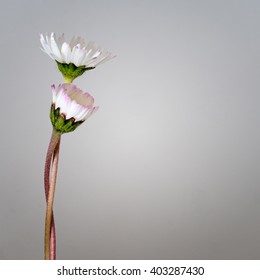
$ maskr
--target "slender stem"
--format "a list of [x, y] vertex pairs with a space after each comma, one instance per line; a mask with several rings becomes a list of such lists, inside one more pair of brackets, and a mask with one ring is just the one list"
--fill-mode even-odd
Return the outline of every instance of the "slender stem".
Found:
[[[46, 203], [47, 205], [49, 189], [50, 185], [50, 173], [51, 163], [54, 151], [55, 148], [58, 142], [58, 137], [55, 137], [55, 135], [53, 135], [56, 132], [53, 132], [53, 133], [51, 137], [47, 153], [46, 157], [44, 175], [44, 181], [45, 191]], [[52, 214], [51, 234], [51, 239], [50, 250], [51, 252], [56, 252], [56, 235], [55, 228], [54, 215]], [[55, 259], [56, 258], [56, 254], [54, 253], [54, 256], [51, 256], [51, 259]]]
[[[53, 131], [50, 141], [46, 157], [45, 165], [44, 178], [45, 191], [46, 201], [46, 205], [47, 203], [49, 190], [50, 180], [50, 173], [51, 163], [55, 147], [58, 144], [59, 138], [60, 137], [56, 136], [57, 132]], [[51, 240], [50, 247], [50, 251], [53, 252], [53, 255], [51, 255], [51, 259], [56, 259], [56, 237], [55, 228], [54, 215], [52, 214], [51, 234]]]
[[50, 259], [52, 260], [56, 260], [56, 232], [55, 228], [54, 215], [52, 211], [51, 231], [50, 238]]
[[[56, 258], [56, 237], [54, 219], [54, 214], [52, 209], [51, 226], [50, 243], [50, 258], [51, 260], [55, 260]], [[58, 165], [59, 156], [60, 144], [61, 139], [59, 136], [59, 140], [54, 151], [53, 160], [53, 167], [55, 162], [56, 165], [55, 172], [53, 168], [52, 170], [52, 178], [55, 178], [55, 183], [54, 187], [55, 189], [57, 175]], [[56, 163], [54, 160], [56, 156]]]
[[[45, 232], [45, 259], [56, 259], [56, 239], [54, 219], [52, 208], [53, 203], [57, 172], [60, 141], [60, 134], [54, 130], [52, 134], [47, 154], [46, 158], [45, 167], [44, 177], [45, 189], [45, 193], [47, 205], [46, 217]], [[51, 174], [51, 182], [50, 179], [50, 173], [51, 161], [53, 157], [52, 169]], [[51, 189], [52, 193], [49, 193]]]

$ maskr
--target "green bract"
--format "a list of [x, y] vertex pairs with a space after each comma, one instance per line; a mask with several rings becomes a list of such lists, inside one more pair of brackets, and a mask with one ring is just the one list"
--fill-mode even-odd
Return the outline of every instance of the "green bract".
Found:
[[94, 69], [96, 67], [86, 67], [85, 65], [79, 66], [74, 65], [76, 64], [71, 63], [67, 64], [65, 63], [61, 63], [57, 61], [56, 62], [58, 66], [58, 67], [64, 78], [65, 82], [72, 83], [74, 79], [80, 76], [86, 72], [86, 71]]
[[55, 109], [55, 105], [53, 104], [52, 104], [50, 112], [50, 117], [53, 127], [57, 132], [62, 133], [66, 133], [74, 131], [78, 126], [84, 122], [85, 121], [78, 121], [76, 123], [74, 118], [71, 118], [67, 120], [64, 114], [60, 114], [60, 108]]

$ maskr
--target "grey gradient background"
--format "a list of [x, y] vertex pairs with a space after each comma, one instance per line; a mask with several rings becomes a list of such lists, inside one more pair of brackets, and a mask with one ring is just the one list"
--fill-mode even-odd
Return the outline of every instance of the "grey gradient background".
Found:
[[0, 117], [1, 123], [0, 259], [41, 259], [43, 255], [43, 239], [45, 208], [43, 185], [43, 172], [45, 155], [51, 131], [51, 125], [48, 117], [51, 100], [50, 84], [63, 82], [53, 60], [40, 51], [39, 32], [53, 32], [64, 33], [69, 40], [76, 33], [88, 40], [94, 40], [117, 55], [116, 59], [106, 63], [75, 81], [77, 85], [93, 95], [100, 110], [74, 133], [63, 136], [55, 202], [55, 214], [58, 234], [57, 247], [59, 259], [260, 259], [260, 210], [259, 135], [260, 15], [260, 1], [207, 0], [151, 1], [99, 1], [56, 1], [2, 0], [0, 13], [1, 49], [0, 55], [1, 103]]

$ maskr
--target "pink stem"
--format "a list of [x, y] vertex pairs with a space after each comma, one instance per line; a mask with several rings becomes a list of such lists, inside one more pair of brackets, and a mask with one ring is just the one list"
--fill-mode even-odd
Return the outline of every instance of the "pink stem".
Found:
[[[57, 132], [53, 131], [50, 141], [46, 157], [44, 175], [44, 182], [45, 190], [46, 204], [48, 200], [48, 199], [50, 184], [50, 174], [51, 164], [53, 157], [55, 151], [59, 152], [60, 140], [60, 136]], [[56, 257], [56, 235], [54, 217], [53, 211], [52, 213], [51, 233], [50, 236], [50, 259], [55, 261]]]

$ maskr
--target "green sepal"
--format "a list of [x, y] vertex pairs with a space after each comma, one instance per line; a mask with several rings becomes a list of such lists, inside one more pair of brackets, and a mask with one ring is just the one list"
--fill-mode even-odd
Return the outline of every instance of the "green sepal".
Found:
[[79, 66], [74, 65], [76, 64], [71, 63], [67, 64], [65, 63], [61, 63], [57, 61], [56, 62], [57, 64], [59, 69], [63, 76], [66, 82], [72, 83], [73, 80], [78, 77], [85, 73], [85, 72], [93, 69], [96, 67], [86, 67], [85, 65]]
[[60, 115], [58, 119], [57, 119], [55, 123], [55, 127], [57, 131], [62, 131], [62, 129], [64, 125], [65, 117], [61, 115]]
[[60, 114], [60, 108], [55, 109], [55, 104], [52, 104], [50, 111], [50, 118], [53, 126], [56, 131], [60, 133], [68, 133], [74, 131], [78, 126], [84, 122], [85, 121], [78, 121], [76, 123], [74, 118], [71, 118], [67, 120], [64, 114]]
[[50, 118], [53, 125], [55, 122], [55, 118], [56, 120], [55, 115], [55, 106], [56, 105], [52, 104], [50, 112]]
[[66, 128], [64, 128], [64, 133], [73, 132], [77, 127], [83, 123], [83, 121], [73, 122], [71, 120], [67, 120], [70, 122], [70, 126]]

